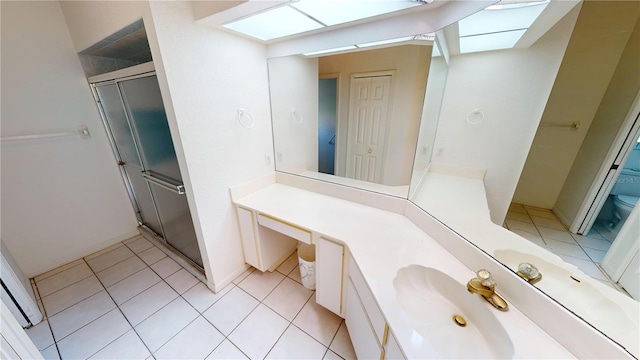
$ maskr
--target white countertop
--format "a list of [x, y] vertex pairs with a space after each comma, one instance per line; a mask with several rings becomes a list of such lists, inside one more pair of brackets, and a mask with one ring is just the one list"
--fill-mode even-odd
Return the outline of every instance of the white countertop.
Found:
[[[413, 202], [469, 240], [508, 266], [515, 271], [520, 262], [530, 262], [539, 268], [544, 279], [534, 285], [621, 344], [631, 353], [637, 356], [640, 352], [640, 303], [616, 290], [601, 283], [585, 274], [575, 266], [564, 261], [557, 255], [491, 222], [483, 180], [474, 178], [469, 178], [436, 172], [428, 172], [421, 188], [414, 196]], [[570, 275], [579, 278], [582, 282], [578, 284], [568, 280]]]
[[[236, 204], [260, 212], [343, 242], [347, 247], [360, 269], [399, 344], [409, 359], [428, 358], [441, 358], [426, 338], [422, 339], [411, 326], [407, 316], [396, 298], [393, 281], [399, 269], [412, 264], [417, 264], [441, 270], [463, 285], [476, 274], [467, 268], [437, 242], [402, 215], [281, 184], [273, 184], [235, 200]], [[510, 336], [515, 349], [514, 358], [575, 358], [572, 354], [531, 321], [515, 307], [511, 306], [509, 312], [499, 312], [477, 295], [468, 294], [492, 310]]]

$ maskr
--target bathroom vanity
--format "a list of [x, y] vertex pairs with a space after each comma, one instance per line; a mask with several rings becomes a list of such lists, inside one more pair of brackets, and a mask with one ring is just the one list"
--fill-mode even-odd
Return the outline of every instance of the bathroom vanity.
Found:
[[[624, 358], [629, 356], [624, 350], [508, 270], [423, 211], [408, 201], [280, 173], [230, 189], [231, 197], [237, 209], [246, 261], [262, 271], [272, 270], [293, 252], [298, 241], [316, 245], [317, 265], [317, 302], [345, 319], [356, 352], [359, 358], [537, 358], [572, 358], [577, 357]], [[510, 305], [507, 312], [498, 311], [481, 297], [467, 292], [464, 284], [475, 276], [475, 271], [482, 267], [492, 271], [497, 281], [496, 292], [502, 295]], [[467, 324], [463, 328], [455, 322], [454, 315], [460, 315]]]

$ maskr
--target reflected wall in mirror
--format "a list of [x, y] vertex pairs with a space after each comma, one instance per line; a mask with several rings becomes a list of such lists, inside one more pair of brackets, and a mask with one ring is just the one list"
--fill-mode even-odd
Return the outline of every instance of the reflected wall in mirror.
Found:
[[[268, 59], [268, 63], [276, 162], [276, 170], [405, 198], [408, 196], [419, 132], [425, 133], [422, 141], [427, 149], [433, 148], [426, 133], [435, 130], [435, 125], [425, 126], [424, 107], [428, 104], [439, 107], [441, 97], [425, 103], [425, 92], [441, 96], [441, 91], [431, 91], [432, 87], [441, 88], [446, 75], [446, 65], [441, 55], [432, 59], [433, 40], [410, 40], [402, 44], [312, 58], [299, 55]], [[430, 111], [429, 121], [437, 123], [437, 111]], [[431, 78], [438, 81], [432, 85]]]

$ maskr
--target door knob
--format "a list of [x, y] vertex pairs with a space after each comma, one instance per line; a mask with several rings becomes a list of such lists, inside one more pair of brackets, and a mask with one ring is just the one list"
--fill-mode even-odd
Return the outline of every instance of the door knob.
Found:
[[368, 150], [369, 155], [370, 154], [372, 153], [372, 149], [370, 147]]

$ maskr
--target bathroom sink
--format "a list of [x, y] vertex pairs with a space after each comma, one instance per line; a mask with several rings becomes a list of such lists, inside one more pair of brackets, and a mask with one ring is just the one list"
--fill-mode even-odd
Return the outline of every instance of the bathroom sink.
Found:
[[[514, 348], [509, 336], [495, 316], [502, 315], [489, 306], [481, 297], [469, 293], [464, 285], [438, 270], [418, 265], [411, 265], [398, 270], [393, 282], [398, 301], [410, 324], [418, 335], [413, 342], [421, 342], [418, 346], [429, 348], [440, 358], [513, 358]], [[454, 321], [454, 316], [459, 316], [465, 320], [458, 319]], [[460, 326], [459, 322], [466, 322], [466, 326]]]

